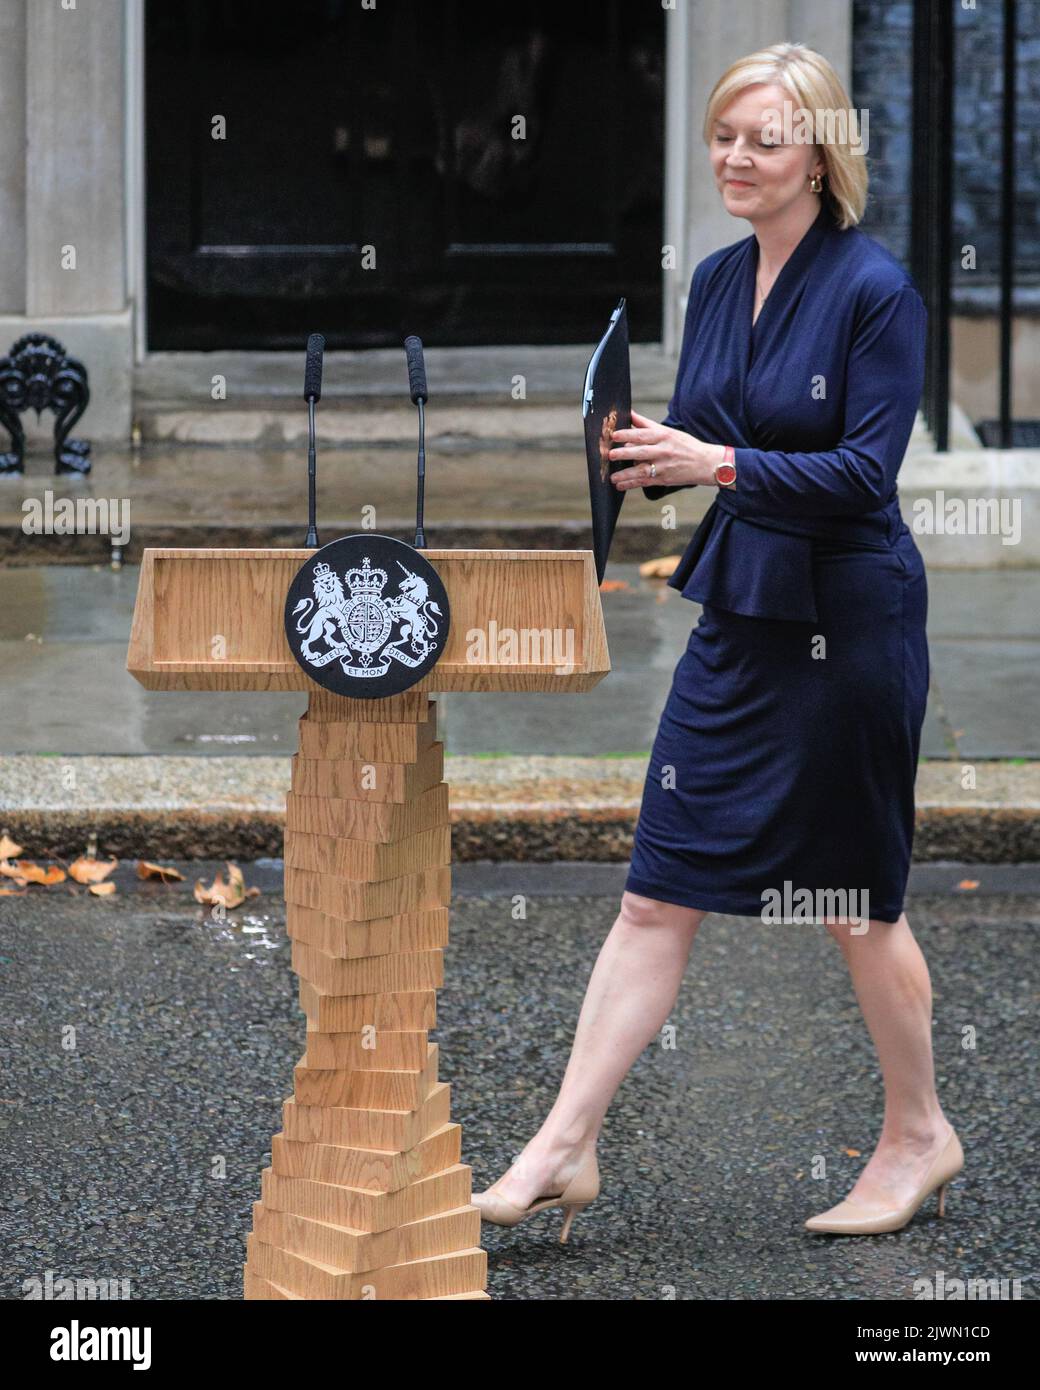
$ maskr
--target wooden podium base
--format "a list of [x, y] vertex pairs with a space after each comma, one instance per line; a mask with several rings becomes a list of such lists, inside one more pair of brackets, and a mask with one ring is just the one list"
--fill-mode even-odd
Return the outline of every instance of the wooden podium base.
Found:
[[[147, 690], [310, 691], [287, 804], [285, 845], [287, 924], [307, 1027], [307, 1046], [272, 1149], [247, 1246], [244, 1293], [248, 1299], [486, 1299], [486, 1253], [479, 1247], [479, 1211], [471, 1203], [471, 1170], [461, 1163], [461, 1127], [450, 1122], [449, 1087], [437, 1078], [437, 1047], [429, 1041], [443, 965], [451, 887], [450, 822], [441, 743], [436, 740], [434, 692], [585, 692], [611, 671], [593, 551], [423, 549], [444, 584], [452, 615], [442, 652], [417, 685], [397, 696], [371, 700], [336, 696], [316, 686], [289, 648], [285, 628], [286, 596], [313, 548], [148, 548], [143, 553], [126, 668]], [[474, 631], [487, 640], [473, 649]]]
[[442, 743], [436, 740], [436, 704], [424, 690], [378, 700], [349, 699], [314, 689], [303, 719], [287, 805], [284, 859], [287, 927], [307, 1025], [306, 1053], [295, 1069], [294, 1095], [283, 1104], [283, 1130], [272, 1139], [272, 1166], [264, 1170], [244, 1267], [245, 1299], [486, 1299], [487, 1253], [480, 1248], [480, 1213], [471, 1203], [471, 1169], [461, 1162], [461, 1126], [450, 1121], [450, 1085], [438, 1080], [438, 1050], [426, 1031], [436, 1024], [436, 990], [442, 982], [451, 888], [451, 837]]

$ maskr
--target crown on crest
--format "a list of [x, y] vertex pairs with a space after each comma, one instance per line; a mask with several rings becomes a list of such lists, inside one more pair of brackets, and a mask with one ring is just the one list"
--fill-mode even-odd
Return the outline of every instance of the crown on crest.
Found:
[[321, 560], [314, 568], [313, 573], [313, 577], [317, 579], [321, 579], [333, 573], [329, 565], [325, 562]]
[[346, 571], [345, 578], [347, 584], [352, 593], [358, 593], [380, 595], [388, 579], [386, 571], [381, 568], [371, 569], [370, 564], [370, 559], [366, 556], [363, 561], [363, 568], [354, 568]]

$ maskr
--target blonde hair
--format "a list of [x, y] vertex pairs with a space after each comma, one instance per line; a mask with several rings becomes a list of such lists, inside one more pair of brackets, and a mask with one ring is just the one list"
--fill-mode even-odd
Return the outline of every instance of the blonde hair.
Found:
[[[817, 145], [825, 166], [822, 194], [840, 228], [846, 229], [860, 222], [867, 202], [868, 176], [865, 154], [860, 146], [858, 154], [851, 138], [859, 129], [853, 120], [849, 98], [832, 65], [818, 53], [802, 44], [780, 43], [760, 50], [736, 61], [717, 81], [708, 99], [703, 132], [706, 143], [710, 143], [716, 119], [739, 93], [752, 86], [775, 83], [785, 88], [801, 109], [810, 113], [847, 113], [848, 119], [842, 124], [830, 119], [826, 139]], [[844, 139], [832, 137], [844, 134]]]

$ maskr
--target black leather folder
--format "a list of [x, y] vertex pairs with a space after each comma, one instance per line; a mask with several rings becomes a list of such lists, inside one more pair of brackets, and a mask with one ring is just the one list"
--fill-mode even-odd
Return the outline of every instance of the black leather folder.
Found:
[[613, 431], [631, 426], [631, 389], [628, 324], [625, 299], [621, 299], [588, 364], [583, 391], [582, 406], [591, 506], [594, 552], [598, 582], [602, 582], [616, 523], [625, 495], [610, 483], [611, 473], [630, 465], [621, 460], [612, 462], [608, 457]]

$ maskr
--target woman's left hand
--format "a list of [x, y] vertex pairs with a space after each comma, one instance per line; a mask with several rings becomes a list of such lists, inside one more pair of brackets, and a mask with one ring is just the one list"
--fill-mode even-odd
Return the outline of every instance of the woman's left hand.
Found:
[[[613, 485], [622, 490], [633, 487], [662, 486], [674, 487], [695, 484], [714, 485], [713, 471], [715, 464], [725, 459], [724, 446], [705, 443], [684, 431], [668, 427], [632, 411], [632, 428], [613, 431], [610, 461], [631, 461], [634, 466], [613, 471], [609, 477]], [[654, 477], [649, 476], [650, 464], [656, 465]]]

